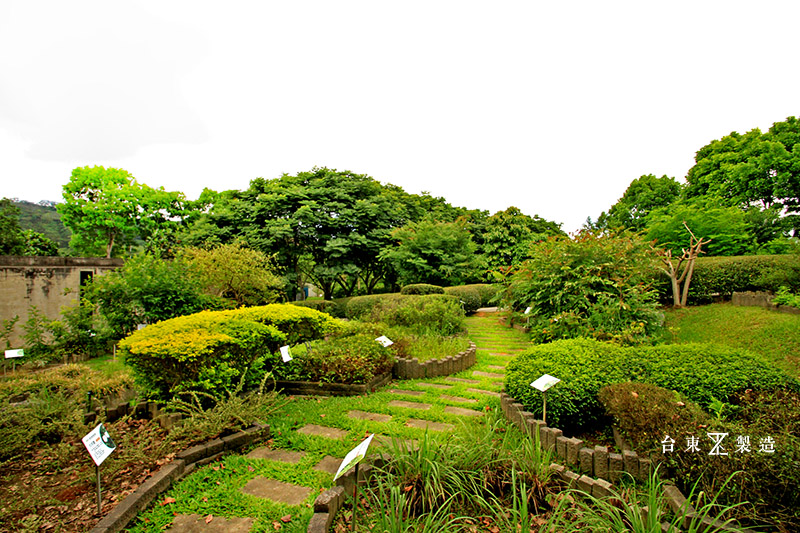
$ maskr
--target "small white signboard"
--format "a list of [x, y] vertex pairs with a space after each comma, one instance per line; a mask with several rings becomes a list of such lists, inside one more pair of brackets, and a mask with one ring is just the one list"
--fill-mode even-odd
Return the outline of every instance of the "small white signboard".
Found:
[[12, 350], [5, 350], [5, 357], [6, 359], [11, 358], [16, 358], [23, 357], [24, 355], [24, 350], [22, 349], [16, 349]]
[[280, 347], [280, 351], [282, 358], [283, 362], [287, 362], [292, 360], [292, 357], [290, 353], [290, 347], [288, 345]]
[[117, 447], [102, 424], [100, 424], [89, 433], [81, 440], [97, 466], [99, 466], [113, 451]]
[[144, 329], [147, 325], [148, 324], [137, 324], [137, 331], [140, 330]]
[[369, 446], [375, 434], [372, 434], [363, 441], [346, 455], [341, 464], [333, 479], [334, 482], [343, 474], [347, 472], [351, 468], [362, 460], [366, 455]]
[[524, 310], [524, 314], [529, 314], [532, 309], [531, 307], [527, 307], [525, 311]]
[[381, 346], [387, 347], [393, 344], [393, 340], [392, 342], [388, 337], [384, 336], [381, 336], [375, 339], [375, 340], [381, 344], [383, 345]]
[[540, 391], [544, 392], [550, 388], [554, 385], [561, 381], [561, 380], [552, 376], [545, 374], [530, 384], [533, 387]]

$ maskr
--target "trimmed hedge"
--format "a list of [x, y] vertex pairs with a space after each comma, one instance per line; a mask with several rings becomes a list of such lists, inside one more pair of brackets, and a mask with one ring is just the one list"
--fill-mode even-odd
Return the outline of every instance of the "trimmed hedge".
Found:
[[377, 376], [391, 372], [394, 362], [394, 358], [390, 349], [375, 341], [375, 336], [366, 334], [350, 335], [312, 343], [309, 351], [302, 355], [303, 379], [311, 381], [357, 384], [368, 383]]
[[207, 311], [162, 321], [135, 332], [121, 341], [119, 345], [126, 357], [126, 363], [132, 367], [137, 381], [151, 396], [164, 400], [169, 399], [179, 392], [197, 390], [216, 395], [235, 388], [241, 378], [245, 375], [245, 390], [256, 386], [270, 366], [268, 362], [270, 354], [285, 344], [293, 344], [319, 338], [339, 327], [338, 323], [330, 316], [315, 310], [284, 304], [271, 305], [225, 311]]
[[472, 286], [456, 286], [454, 287], [448, 287], [444, 289], [445, 293], [446, 294], [458, 297], [466, 313], [474, 313], [477, 309], [481, 307], [481, 296], [477, 289]]
[[563, 381], [548, 391], [548, 423], [556, 427], [574, 429], [595, 426], [604, 418], [604, 410], [598, 398], [599, 389], [610, 384], [632, 381], [649, 383], [680, 392], [702, 406], [707, 406], [716, 398], [725, 402], [736, 393], [747, 389], [758, 390], [770, 390], [785, 387], [800, 390], [800, 383], [774, 368], [757, 356], [747, 351], [709, 344], [690, 344], [627, 347], [581, 338], [534, 346], [511, 361], [507, 368], [505, 387], [509, 394], [525, 405], [526, 409], [541, 415], [542, 395], [529, 384], [547, 372]]
[[439, 294], [444, 294], [445, 290], [440, 286], [429, 284], [419, 283], [421, 284], [410, 284], [402, 287], [401, 294], [406, 295], [416, 295]]
[[[800, 291], [800, 257], [796, 254], [781, 255], [714, 257], [701, 257], [697, 259], [690, 286], [688, 302], [692, 304], [702, 303], [711, 301], [714, 295], [720, 295], [728, 299], [732, 296], [733, 292], [754, 291], [776, 291], [784, 285], [794, 292]], [[661, 299], [666, 301], [671, 295], [670, 281], [663, 273], [657, 276], [657, 288]]]

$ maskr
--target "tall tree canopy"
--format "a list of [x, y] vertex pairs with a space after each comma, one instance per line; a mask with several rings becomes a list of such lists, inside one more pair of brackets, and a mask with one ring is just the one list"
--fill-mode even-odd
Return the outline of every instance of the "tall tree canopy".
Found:
[[136, 238], [146, 239], [156, 234], [172, 223], [183, 213], [183, 193], [166, 191], [162, 188], [156, 189], [137, 183], [133, 176], [123, 169], [84, 166], [74, 169], [69, 182], [63, 186], [63, 203], [56, 206], [63, 222], [73, 233], [71, 245], [78, 253], [86, 255], [103, 255], [110, 258], [116, 247], [132, 244]]
[[790, 212], [797, 212], [800, 207], [800, 122], [794, 117], [789, 117], [783, 122], [776, 122], [766, 134], [755, 128], [743, 135], [734, 132], [701, 148], [695, 156], [696, 163], [689, 171], [687, 177], [688, 185], [685, 195], [690, 198], [700, 196], [712, 195], [720, 198], [728, 205], [743, 207], [755, 205], [765, 208], [778, 205]]
[[503, 211], [499, 211], [484, 221], [481, 228], [481, 233], [479, 237], [481, 242], [480, 248], [486, 260], [488, 267], [493, 269], [518, 265], [528, 257], [531, 244], [545, 240], [550, 236], [559, 235], [565, 235], [558, 224], [541, 218], [537, 215], [531, 217], [522, 213], [520, 209], [512, 206]]
[[621, 198], [609, 209], [608, 213], [602, 213], [598, 219], [597, 226], [604, 229], [609, 228], [613, 229], [621, 228], [639, 231], [645, 229], [648, 215], [655, 209], [664, 208], [679, 198], [681, 191], [681, 185], [675, 179], [665, 175], [658, 179], [654, 174], [649, 174], [633, 180]]

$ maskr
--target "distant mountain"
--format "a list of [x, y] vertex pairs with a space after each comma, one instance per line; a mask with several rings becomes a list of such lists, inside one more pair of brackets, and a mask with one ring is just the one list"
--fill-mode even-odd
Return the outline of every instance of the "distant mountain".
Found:
[[16, 205], [20, 210], [20, 215], [19, 219], [21, 228], [24, 230], [30, 229], [43, 234], [58, 244], [59, 248], [62, 253], [66, 253], [69, 249], [69, 243], [71, 236], [70, 230], [66, 228], [61, 221], [60, 216], [55, 208], [56, 202], [45, 200], [35, 203], [22, 200], [13, 199]]

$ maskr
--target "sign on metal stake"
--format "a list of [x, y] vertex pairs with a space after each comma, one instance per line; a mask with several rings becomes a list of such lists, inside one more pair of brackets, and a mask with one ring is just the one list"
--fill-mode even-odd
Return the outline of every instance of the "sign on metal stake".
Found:
[[83, 443], [96, 465], [97, 506], [98, 514], [101, 514], [101, 497], [100, 474], [99, 466], [117, 447], [104, 427], [102, 423], [96, 427], [82, 439]]
[[552, 376], [545, 374], [530, 384], [530, 385], [543, 393], [543, 410], [542, 419], [546, 424], [546, 391], [550, 388], [556, 384], [561, 381], [561, 380]]

